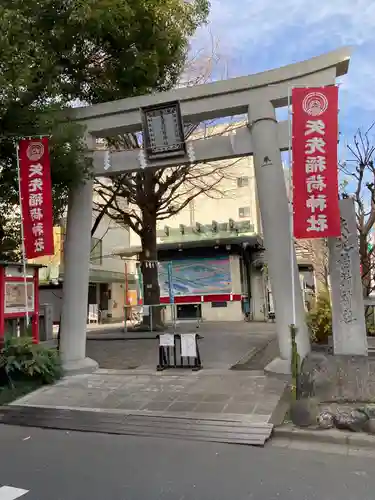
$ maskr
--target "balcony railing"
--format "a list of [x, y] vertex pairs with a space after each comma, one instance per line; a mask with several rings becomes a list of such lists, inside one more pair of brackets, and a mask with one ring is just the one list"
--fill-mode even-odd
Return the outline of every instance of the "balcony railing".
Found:
[[210, 238], [217, 236], [224, 237], [232, 237], [237, 235], [239, 236], [254, 233], [254, 226], [249, 220], [241, 221], [230, 220], [226, 222], [218, 222], [214, 221], [210, 224], [202, 224], [198, 222], [193, 226], [186, 226], [181, 224], [178, 228], [174, 227], [165, 226], [165, 228], [157, 231], [157, 235], [162, 241], [179, 240], [192, 240]]

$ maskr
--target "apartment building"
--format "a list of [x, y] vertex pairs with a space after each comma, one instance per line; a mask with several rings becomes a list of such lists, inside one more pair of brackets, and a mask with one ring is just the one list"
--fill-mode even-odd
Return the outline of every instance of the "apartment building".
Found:
[[[129, 247], [129, 231], [113, 222], [105, 215], [101, 221], [91, 241], [90, 272], [88, 288], [88, 312], [92, 311], [100, 321], [122, 320], [124, 316], [125, 294], [125, 265], [123, 260], [117, 255], [112, 254], [115, 247]], [[63, 293], [64, 271], [64, 242], [66, 230], [65, 220], [61, 225], [54, 228], [55, 254], [51, 257], [44, 257], [32, 260], [47, 267], [40, 268], [40, 302], [53, 305], [53, 319], [55, 323], [60, 322]], [[96, 216], [93, 212], [93, 224]]]

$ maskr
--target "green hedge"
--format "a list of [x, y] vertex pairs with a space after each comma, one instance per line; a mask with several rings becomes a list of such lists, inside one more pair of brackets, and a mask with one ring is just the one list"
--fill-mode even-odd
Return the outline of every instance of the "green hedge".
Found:
[[332, 314], [330, 298], [328, 290], [319, 294], [315, 303], [312, 309], [307, 316], [307, 321], [310, 332], [311, 340], [316, 343], [320, 344], [324, 344], [328, 343], [328, 339], [332, 334]]
[[60, 359], [57, 350], [45, 348], [39, 344], [33, 344], [32, 339], [28, 337], [13, 337], [7, 336], [3, 346], [0, 350], [0, 386], [9, 386], [13, 387], [15, 383], [34, 381], [41, 384], [50, 384], [62, 377], [62, 369]]

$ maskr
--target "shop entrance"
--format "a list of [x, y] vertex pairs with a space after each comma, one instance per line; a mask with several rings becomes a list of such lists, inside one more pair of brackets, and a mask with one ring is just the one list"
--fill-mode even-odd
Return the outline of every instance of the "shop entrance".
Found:
[[201, 304], [180, 304], [178, 305], [177, 306], [177, 319], [180, 320], [192, 320], [201, 319], [202, 317], [202, 311]]

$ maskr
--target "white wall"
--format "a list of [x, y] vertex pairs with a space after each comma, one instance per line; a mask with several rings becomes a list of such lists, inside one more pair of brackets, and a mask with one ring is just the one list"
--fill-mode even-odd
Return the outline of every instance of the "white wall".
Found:
[[[124, 285], [120, 283], [110, 283], [111, 294], [111, 298], [109, 301], [109, 309], [107, 313], [111, 314], [112, 318], [122, 321], [124, 317], [125, 294]], [[39, 289], [39, 296], [40, 304], [51, 304], [53, 308], [53, 321], [56, 323], [60, 321], [62, 304], [63, 290], [61, 289]], [[97, 288], [99, 293], [99, 285], [98, 283]]]
[[125, 288], [124, 284], [118, 283], [111, 283], [111, 298], [109, 306], [111, 315], [113, 319], [117, 319], [122, 321], [124, 318], [125, 293]]
[[219, 321], [223, 322], [230, 321], [244, 321], [242, 310], [241, 301], [234, 301], [232, 302], [227, 302], [227, 307], [212, 307], [212, 303], [204, 303], [202, 306], [202, 316], [204, 320], [209, 321]]
[[[212, 307], [211, 303], [201, 303], [202, 319], [204, 321], [219, 321], [223, 322], [232, 321], [242, 321], [244, 320], [240, 301], [227, 301], [227, 307]], [[170, 305], [166, 305], [164, 316], [166, 322], [172, 322], [172, 310]]]
[[124, 273], [124, 261], [119, 256], [113, 255], [115, 250], [119, 248], [128, 248], [130, 240], [129, 231], [123, 227], [118, 225], [106, 216], [104, 216], [94, 236], [94, 238], [102, 239], [102, 263], [100, 264], [96, 262], [91, 264], [91, 268]]
[[232, 293], [237, 294], [241, 294], [242, 292], [241, 282], [240, 263], [240, 257], [237, 255], [230, 255], [230, 269], [232, 289]]
[[254, 321], [264, 321], [265, 317], [265, 307], [266, 303], [265, 294], [264, 280], [261, 271], [253, 268], [251, 274], [251, 291], [252, 295], [251, 306], [251, 310]]
[[45, 304], [51, 304], [53, 308], [53, 322], [57, 323], [60, 321], [62, 304], [62, 299], [63, 293], [62, 289], [39, 289], [39, 299], [40, 305]]
[[[173, 227], [177, 227], [181, 224], [188, 226], [193, 225], [197, 222], [204, 224], [211, 224], [212, 220], [219, 222], [226, 222], [230, 219], [237, 221], [244, 221], [249, 220], [254, 226], [255, 233], [257, 230], [258, 224], [256, 187], [252, 157], [238, 159], [232, 162], [227, 168], [226, 178], [221, 181], [216, 187], [217, 192], [208, 192], [209, 196], [203, 193], [198, 196], [186, 207], [177, 214], [166, 220], [161, 221], [158, 225], [158, 229], [162, 229], [166, 225]], [[249, 186], [237, 187], [237, 177], [249, 177]], [[244, 217], [239, 217], [239, 209], [242, 207], [249, 207], [250, 211], [249, 215]], [[133, 245], [133, 235], [131, 238], [131, 245]]]
[[102, 242], [103, 262], [102, 267], [106, 270], [124, 273], [124, 263], [117, 255], [113, 257], [114, 249], [121, 247], [129, 247], [129, 231], [122, 227], [111, 221], [107, 221], [107, 226], [108, 230], [103, 238]]

